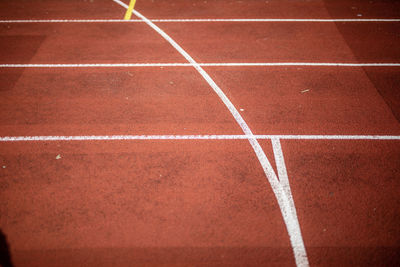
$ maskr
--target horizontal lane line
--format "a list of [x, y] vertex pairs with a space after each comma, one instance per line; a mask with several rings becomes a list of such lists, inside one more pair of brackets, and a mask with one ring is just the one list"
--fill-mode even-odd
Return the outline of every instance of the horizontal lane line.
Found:
[[[400, 19], [397, 18], [393, 19], [152, 19], [151, 22], [198, 22], [400, 22]], [[130, 20], [114, 19], [50, 19], [46, 20], [38, 19], [26, 20], [20, 19], [22, 20], [0, 20], [0, 23], [143, 23], [143, 20], [135, 19]]]
[[[218, 67], [253, 66], [296, 66], [337, 67], [399, 67], [400, 63], [341, 63], [307, 62], [272, 62], [270, 63], [267, 62], [263, 63], [199, 63], [198, 65], [206, 67]], [[191, 67], [194, 65], [190, 63], [91, 63], [87, 64], [0, 64], [0, 68], [79, 68], [102, 67]]]
[[400, 140], [400, 136], [390, 135], [253, 135], [180, 135], [112, 135], [106, 136], [104, 135], [100, 136], [95, 135], [91, 136], [10, 136], [0, 137], [0, 142], [34, 141], [101, 141], [124, 140], [224, 140], [257, 139], [274, 139], [311, 140]]

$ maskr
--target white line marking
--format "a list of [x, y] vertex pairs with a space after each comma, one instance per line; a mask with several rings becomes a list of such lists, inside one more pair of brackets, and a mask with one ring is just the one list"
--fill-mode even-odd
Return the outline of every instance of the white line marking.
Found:
[[[279, 180], [283, 187], [286, 193], [287, 194], [291, 194], [291, 191], [285, 163], [282, 150], [281, 145], [279, 138], [273, 137], [275, 138], [271, 138], [271, 142], [273, 147], [274, 157], [276, 162], [278, 173]], [[294, 208], [294, 202], [293, 204], [293, 208]], [[292, 209], [293, 210], [295, 211], [295, 209]]]
[[[253, 148], [275, 195], [278, 203], [285, 223], [287, 227], [288, 234], [290, 239], [297, 266], [309, 266], [308, 260], [300, 229], [300, 227], [296, 227], [298, 224], [298, 218], [293, 216], [293, 212], [291, 211], [290, 200], [292, 196], [286, 194], [275, 173], [266, 155], [249, 127], [233, 104], [224, 93], [221, 89], [194, 59], [166, 33], [153, 23], [137, 11], [133, 9], [132, 13], [141, 19], [158, 33], [176, 49], [199, 73], [203, 77], [218, 96], [228, 109], [245, 134], [250, 137], [247, 139]], [[123, 6], [127, 9], [129, 7], [119, 0], [112, 0], [115, 2]]]
[[105, 63], [92, 63], [88, 64], [0, 64], [0, 67], [5, 68], [80, 68], [101, 67], [190, 67], [192, 64], [184, 63], [117, 63], [113, 64]]
[[257, 135], [256, 137], [259, 139], [271, 139], [273, 138], [293, 140], [400, 140], [400, 136], [386, 135]]
[[152, 19], [151, 22], [400, 22], [400, 19]]
[[139, 22], [143, 22], [140, 20], [133, 20], [113, 19], [51, 19], [47, 20], [43, 19], [24, 20], [20, 19], [22, 20], [0, 20], [0, 23], [120, 23]]
[[[400, 22], [400, 19], [151, 19], [151, 22], [169, 23], [180, 22], [178, 23], [197, 22]], [[48, 20], [0, 20], [0, 23], [143, 23], [143, 20], [134, 19], [130, 20], [114, 19], [52, 19]]]
[[[196, 65], [206, 67], [236, 67], [234, 66], [243, 67], [249, 67], [253, 66], [258, 67], [268, 66], [272, 67], [279, 66], [294, 66], [337, 67], [400, 67], [400, 63], [340, 63], [296, 62], [274, 62], [270, 63], [266, 62], [264, 63], [199, 63]], [[190, 63], [92, 63], [88, 64], [0, 64], [0, 68], [80, 68], [103, 67], [111, 68], [114, 67], [194, 67], [195, 65]]]
[[[284, 191], [287, 196], [292, 196], [288, 198], [289, 201], [290, 211], [291, 212], [290, 216], [296, 219], [287, 219], [292, 223], [286, 227], [295, 229], [291, 231], [300, 232], [300, 226], [299, 222], [297, 218], [297, 214], [294, 202], [291, 191], [288, 177], [281, 146], [280, 142], [278, 138], [272, 138], [271, 140], [273, 148], [274, 155], [277, 167], [278, 172], [279, 182], [281, 184]], [[294, 236], [290, 238], [293, 239], [291, 243], [297, 245], [297, 250], [299, 254], [298, 257], [301, 257], [306, 254], [303, 242], [301, 238], [299, 240], [298, 236]]]
[[251, 136], [245, 135], [93, 135], [89, 136], [10, 136], [0, 137], [0, 142], [34, 141], [109, 141], [118, 140], [122, 141], [137, 140], [244, 140], [252, 138], [263, 140], [264, 139], [300, 140], [400, 140], [400, 136], [386, 135], [255, 135]]

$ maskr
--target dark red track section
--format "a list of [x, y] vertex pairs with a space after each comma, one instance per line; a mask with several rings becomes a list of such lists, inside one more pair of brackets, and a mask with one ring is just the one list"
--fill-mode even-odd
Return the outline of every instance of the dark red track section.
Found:
[[237, 107], [245, 109], [242, 113], [243, 117], [257, 134], [263, 134], [267, 132], [273, 134], [369, 134], [399, 134], [400, 126], [392, 113], [361, 68], [291, 67], [260, 67], [220, 68], [210, 67], [206, 70], [212, 74], [216, 82], [229, 90], [229, 96]]
[[[293, 252], [279, 206], [257, 158], [247, 140], [142, 140], [138, 141], [80, 141], [0, 142], [0, 228], [8, 240], [10, 255], [15, 266], [295, 266]], [[203, 78], [192, 67], [72, 68], [2, 68], [0, 72], [0, 136], [155, 135], [238, 135], [243, 134], [233, 117]], [[311, 266], [400, 266], [400, 205], [398, 193], [400, 185], [400, 140], [286, 140], [280, 140], [303, 239]], [[204, 67], [230, 99], [255, 134], [300, 135], [400, 135], [400, 67], [321, 67], [309, 66], [249, 67]], [[300, 22], [157, 22], [159, 26], [200, 63], [253, 62], [309, 62], [400, 63], [400, 22]], [[106, 23], [0, 23], [0, 64], [123, 63], [184, 63], [184, 58], [145, 23]], [[230, 1], [137, 0], [136, 9], [149, 18], [317, 18], [398, 18], [400, 5], [395, 1]], [[126, 10], [111, 1], [19, 1], [0, 1], [0, 20], [27, 19], [122, 19]], [[261, 145], [276, 172], [275, 160], [270, 140], [259, 140]]]
[[7, 83], [3, 88], [2, 96], [5, 104], [0, 107], [1, 121], [2, 127], [0, 131], [2, 136], [7, 135], [80, 135], [84, 134], [89, 135], [135, 134], [241, 134], [241, 130], [227, 110], [220, 102], [199, 75], [191, 68], [170, 68], [150, 67], [145, 69], [137, 68], [46, 69], [8, 69], [2, 70], [5, 78], [10, 73], [17, 75], [15, 72], [23, 70], [23, 74], [16, 84]]
[[78, 1], [62, 0], [58, 1], [46, 0], [31, 1], [19, 0], [6, 0], [0, 2], [0, 17], [2, 20], [17, 19], [96, 19], [94, 18], [103, 19], [110, 19], [123, 18], [123, 13], [120, 9], [116, 8], [116, 4], [112, 1], [104, 0], [82, 0]]

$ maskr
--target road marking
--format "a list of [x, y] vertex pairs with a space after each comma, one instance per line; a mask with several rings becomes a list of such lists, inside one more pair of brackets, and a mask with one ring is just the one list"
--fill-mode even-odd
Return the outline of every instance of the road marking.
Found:
[[87, 136], [8, 136], [0, 137], [0, 142], [36, 141], [112, 141], [119, 140], [117, 141], [142, 140], [244, 140], [252, 138], [260, 140], [266, 139], [295, 140], [400, 140], [400, 136], [390, 135], [89, 135]]
[[[263, 63], [197, 63], [198, 66], [207, 67], [269, 67], [292, 66], [299, 66], [322, 67], [400, 67], [400, 63], [334, 63], [312, 62], [272, 62], [270, 63], [267, 62]], [[0, 64], [0, 68], [80, 68], [103, 67], [111, 68], [114, 67], [194, 67], [196, 64], [188, 63], [98, 63], [82, 64], [78, 64], [72, 63], [74, 64]]]
[[125, 14], [124, 19], [125, 20], [130, 20], [132, 15], [132, 11], [133, 11], [136, 0], [130, 0], [129, 6]]
[[[394, 19], [150, 19], [149, 21], [153, 22], [168, 23], [172, 23], [203, 22], [207, 23], [212, 22], [400, 22], [400, 19]], [[139, 19], [133, 19], [129, 20], [121, 19], [58, 19], [42, 20], [38, 19], [28, 20], [24, 20], [0, 20], [0, 23], [129, 23], [144, 23], [144, 21]]]

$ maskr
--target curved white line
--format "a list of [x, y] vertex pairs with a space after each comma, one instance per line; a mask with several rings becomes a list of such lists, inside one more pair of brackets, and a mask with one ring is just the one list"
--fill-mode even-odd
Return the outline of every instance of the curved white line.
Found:
[[[297, 266], [307, 266], [309, 265], [307, 256], [299, 225], [298, 219], [292, 209], [291, 204], [293, 200], [292, 195], [287, 195], [283, 187], [280, 183], [269, 161], [260, 145], [247, 124], [232, 103], [220, 88], [195, 60], [167, 34], [157, 26], [137, 11], [133, 9], [132, 13], [141, 19], [164, 38], [167, 41], [191, 64], [208, 83], [219, 97], [228, 109], [245, 134], [245, 135], [249, 136], [248, 140], [257, 156], [257, 157], [272, 188], [279, 205], [289, 236], [295, 259]], [[119, 0], [112, 0], [115, 2], [127, 8], [129, 7]]]

